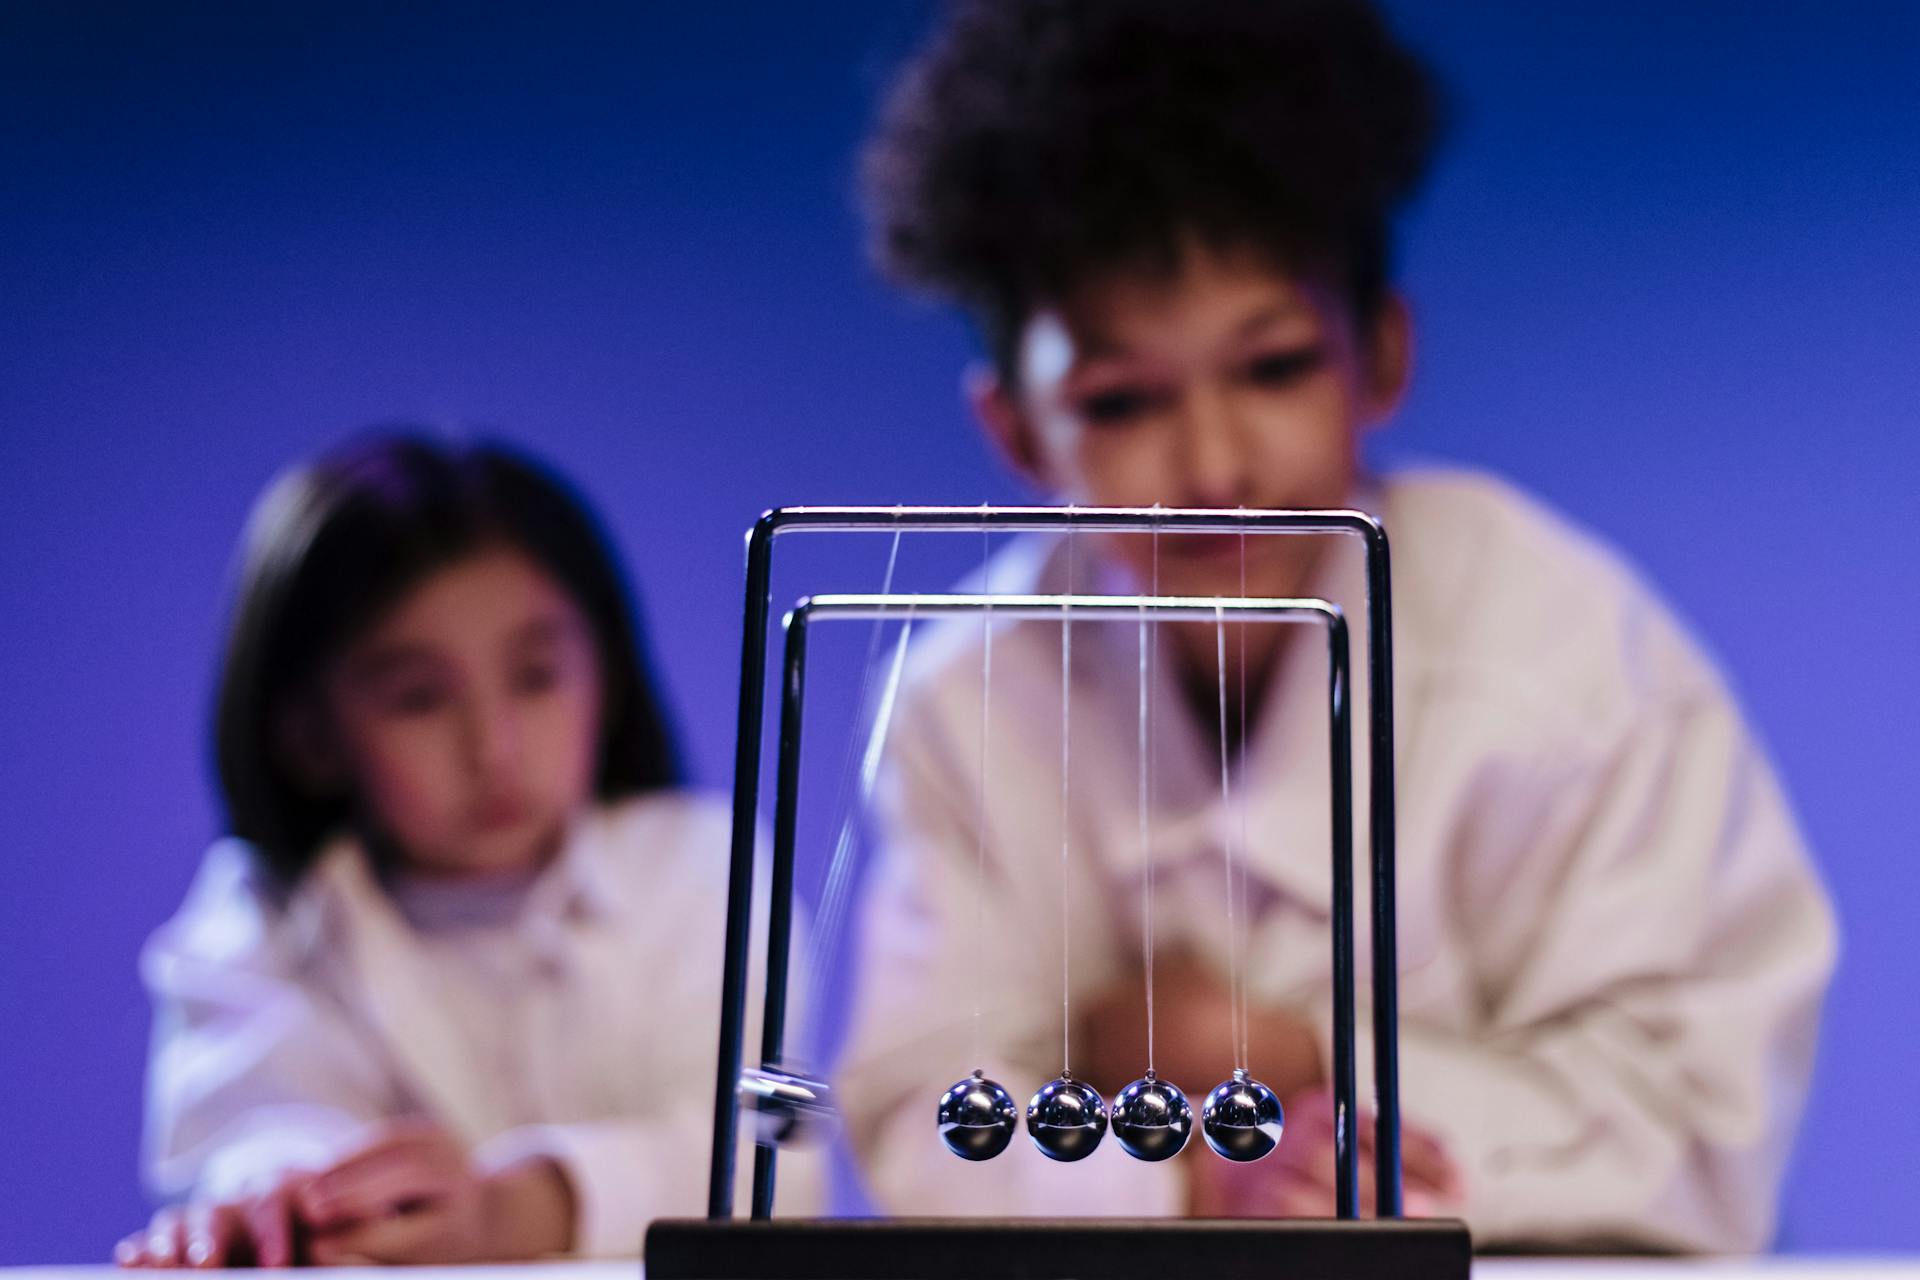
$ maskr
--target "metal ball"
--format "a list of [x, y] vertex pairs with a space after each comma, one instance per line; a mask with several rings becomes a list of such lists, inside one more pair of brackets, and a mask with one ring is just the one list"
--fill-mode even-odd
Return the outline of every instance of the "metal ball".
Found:
[[1006, 1089], [976, 1070], [972, 1075], [954, 1084], [941, 1097], [937, 1113], [940, 1136], [950, 1151], [964, 1159], [975, 1161], [991, 1159], [1001, 1153], [1009, 1144], [1018, 1124], [1018, 1106]]
[[1218, 1155], [1240, 1163], [1262, 1159], [1276, 1148], [1282, 1137], [1284, 1118], [1280, 1101], [1271, 1089], [1250, 1077], [1246, 1071], [1237, 1068], [1230, 1079], [1215, 1087], [1207, 1097], [1202, 1110], [1202, 1128], [1207, 1142]]
[[1111, 1124], [1116, 1139], [1128, 1154], [1143, 1161], [1158, 1162], [1178, 1154], [1187, 1144], [1193, 1128], [1193, 1111], [1185, 1094], [1175, 1084], [1157, 1079], [1150, 1070], [1146, 1076], [1129, 1084], [1116, 1095], [1111, 1110]]
[[1026, 1115], [1027, 1129], [1037, 1147], [1050, 1158], [1062, 1162], [1077, 1161], [1092, 1153], [1104, 1136], [1108, 1122], [1106, 1105], [1099, 1092], [1091, 1086], [1064, 1074], [1040, 1088], [1030, 1101]]

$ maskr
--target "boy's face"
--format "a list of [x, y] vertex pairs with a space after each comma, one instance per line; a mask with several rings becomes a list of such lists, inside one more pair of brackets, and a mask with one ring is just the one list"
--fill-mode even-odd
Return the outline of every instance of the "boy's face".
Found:
[[[1393, 410], [1406, 383], [1406, 314], [1396, 299], [1364, 333], [1339, 292], [1277, 270], [1258, 254], [1219, 252], [1195, 245], [1186, 249], [1173, 273], [1123, 272], [1103, 276], [1031, 316], [1019, 338], [1017, 387], [983, 372], [973, 386], [976, 410], [1007, 455], [1033, 482], [1079, 505], [1232, 508], [1336, 507], [1350, 501], [1361, 434]], [[1240, 538], [1195, 533], [1160, 537], [1158, 578], [1161, 594], [1238, 595], [1241, 588]], [[1324, 538], [1257, 535], [1246, 539], [1246, 590], [1251, 595], [1300, 595]], [[1104, 546], [1145, 588], [1153, 574], [1153, 539], [1143, 535], [1109, 535]]]

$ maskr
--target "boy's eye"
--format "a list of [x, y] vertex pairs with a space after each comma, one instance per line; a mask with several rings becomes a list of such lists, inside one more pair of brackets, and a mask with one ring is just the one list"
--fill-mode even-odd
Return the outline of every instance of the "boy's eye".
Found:
[[1079, 400], [1078, 411], [1083, 419], [1097, 425], [1120, 425], [1140, 417], [1152, 408], [1154, 399], [1150, 392], [1132, 388], [1118, 388], [1089, 395]]
[[441, 685], [431, 683], [401, 685], [386, 692], [380, 700], [383, 708], [388, 714], [400, 716], [418, 716], [430, 714], [442, 708], [447, 700], [447, 691]]
[[1321, 366], [1325, 354], [1317, 346], [1303, 349], [1267, 353], [1254, 358], [1249, 364], [1247, 370], [1249, 379], [1257, 385], [1268, 387], [1283, 387], [1298, 381]]

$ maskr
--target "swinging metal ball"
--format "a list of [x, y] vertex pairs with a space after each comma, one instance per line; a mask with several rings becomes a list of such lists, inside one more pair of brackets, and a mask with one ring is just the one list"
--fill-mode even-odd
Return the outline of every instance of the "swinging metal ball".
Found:
[[1193, 1111], [1185, 1093], [1172, 1083], [1160, 1080], [1150, 1070], [1146, 1076], [1128, 1085], [1115, 1096], [1111, 1111], [1112, 1128], [1117, 1141], [1128, 1154], [1143, 1161], [1158, 1162], [1178, 1154], [1187, 1144], [1193, 1128]]
[[1205, 1101], [1202, 1113], [1202, 1127], [1207, 1142], [1218, 1155], [1239, 1162], [1257, 1161], [1270, 1153], [1279, 1145], [1285, 1120], [1280, 1101], [1270, 1088], [1251, 1078], [1244, 1069], [1236, 1069], [1230, 1079], [1214, 1088]]
[[1001, 1153], [1009, 1144], [1018, 1124], [1018, 1108], [1012, 1096], [998, 1083], [987, 1079], [977, 1069], [972, 1075], [954, 1084], [941, 1097], [937, 1113], [940, 1136], [950, 1151], [964, 1159], [976, 1161], [991, 1159]]
[[1105, 1103], [1099, 1092], [1090, 1085], [1064, 1075], [1040, 1088], [1030, 1101], [1026, 1115], [1027, 1130], [1042, 1153], [1057, 1161], [1070, 1162], [1085, 1158], [1097, 1147], [1107, 1129], [1108, 1117]]

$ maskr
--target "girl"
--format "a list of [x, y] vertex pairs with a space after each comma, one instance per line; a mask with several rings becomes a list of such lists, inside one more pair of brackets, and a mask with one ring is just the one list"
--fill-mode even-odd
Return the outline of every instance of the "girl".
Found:
[[157, 1007], [148, 1096], [147, 1173], [156, 1192], [189, 1204], [164, 1210], [116, 1251], [124, 1265], [434, 1262], [636, 1252], [650, 1216], [700, 1211], [699, 1179], [687, 1173], [706, 1153], [729, 819], [722, 807], [682, 791], [675, 743], [610, 546], [579, 498], [544, 468], [503, 448], [391, 436], [365, 439], [293, 471], [261, 499], [248, 529], [218, 698], [216, 752], [230, 835], [211, 849], [181, 911], [150, 940], [142, 970]]

